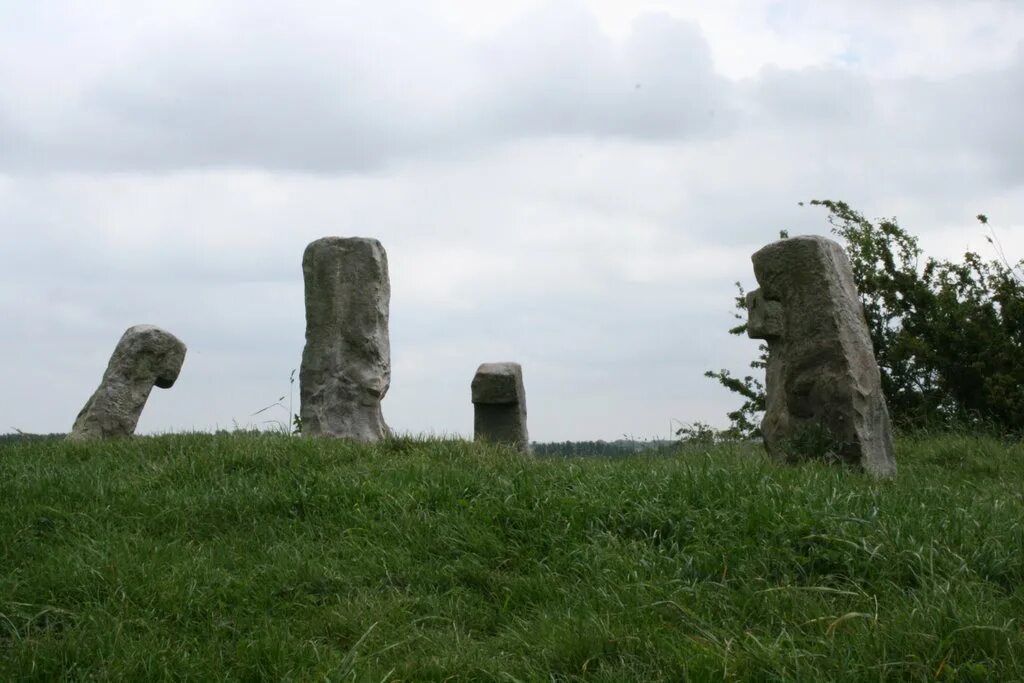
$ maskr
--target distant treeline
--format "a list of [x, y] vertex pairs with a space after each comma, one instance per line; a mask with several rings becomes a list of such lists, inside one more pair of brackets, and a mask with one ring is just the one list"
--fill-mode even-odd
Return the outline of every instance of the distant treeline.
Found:
[[66, 438], [67, 434], [60, 433], [42, 434], [32, 434], [19, 432], [8, 434], [0, 434], [0, 445], [31, 441], [40, 441], [62, 439]]
[[650, 441], [628, 440], [624, 439], [610, 442], [601, 440], [595, 441], [572, 441], [545, 443], [532, 443], [532, 449], [534, 454], [541, 456], [629, 456], [641, 453], [648, 454], [665, 453], [677, 450], [679, 446], [679, 441], [654, 440]]
[[[610, 442], [601, 440], [595, 441], [571, 441], [548, 443], [532, 443], [533, 454], [543, 456], [629, 456], [641, 453], [652, 454], [673, 452], [679, 448], [680, 441], [655, 440], [647, 441], [622, 439]], [[68, 435], [63, 433], [40, 434], [20, 433], [0, 434], [0, 445], [11, 444], [32, 441], [40, 441], [64, 439]]]

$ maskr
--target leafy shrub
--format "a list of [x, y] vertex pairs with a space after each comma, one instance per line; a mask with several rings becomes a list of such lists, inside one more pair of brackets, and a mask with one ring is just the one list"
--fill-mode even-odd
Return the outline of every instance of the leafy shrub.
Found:
[[[1020, 275], [1024, 260], [1012, 266], [993, 237], [986, 236], [999, 258], [987, 261], [975, 252], [966, 252], [961, 262], [924, 258], [916, 238], [899, 226], [895, 218], [872, 222], [842, 201], [816, 200], [809, 203], [826, 208], [831, 231], [844, 243], [861, 296], [890, 412], [897, 426], [913, 428], [966, 426], [1016, 434], [1024, 431], [1024, 287]], [[747, 437], [758, 433], [758, 414], [764, 411], [765, 392], [762, 382], [753, 374], [740, 379], [725, 369], [704, 373], [743, 398], [740, 408], [728, 414], [735, 434]], [[761, 371], [767, 359], [767, 348], [763, 343], [751, 368]], [[740, 283], [736, 318], [744, 320], [745, 298]], [[728, 332], [739, 335], [747, 331], [743, 322]], [[979, 223], [987, 225], [987, 216], [978, 215]]]

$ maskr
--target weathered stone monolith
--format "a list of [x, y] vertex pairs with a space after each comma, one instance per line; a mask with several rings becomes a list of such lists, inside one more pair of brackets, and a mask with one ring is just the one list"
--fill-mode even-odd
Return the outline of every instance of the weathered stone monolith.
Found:
[[303, 435], [348, 438], [361, 441], [377, 441], [390, 433], [381, 412], [381, 402], [390, 386], [389, 300], [390, 286], [386, 252], [378, 240], [365, 238], [326, 237], [308, 244], [302, 262], [305, 285], [306, 338], [300, 373], [301, 420]]
[[138, 325], [130, 328], [123, 334], [111, 357], [99, 387], [89, 399], [75, 420], [69, 438], [77, 439], [127, 437], [134, 434], [139, 418], [154, 385], [164, 389], [172, 387], [180, 372], [186, 353], [186, 347], [175, 335], [150, 325]]
[[482, 363], [477, 370], [471, 384], [471, 394], [474, 407], [474, 440], [504, 443], [514, 446], [525, 452], [529, 452], [530, 445], [527, 427], [526, 399], [521, 366], [516, 362]]
[[894, 477], [896, 468], [890, 420], [881, 387], [880, 372], [848, 257], [838, 244], [820, 236], [800, 236], [777, 241], [756, 252], [752, 258], [756, 278], [761, 288], [747, 294], [748, 336], [768, 341], [769, 355], [766, 373], [767, 408], [761, 427], [768, 452], [779, 460], [794, 460], [810, 456], [832, 456], [860, 466], [876, 477]]

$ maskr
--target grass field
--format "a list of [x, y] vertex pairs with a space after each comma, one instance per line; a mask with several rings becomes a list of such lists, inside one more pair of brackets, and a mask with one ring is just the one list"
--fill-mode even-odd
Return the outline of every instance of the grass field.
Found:
[[608, 681], [655, 680], [1024, 680], [1024, 446], [969, 436], [906, 437], [898, 441], [899, 478], [878, 484], [855, 472], [824, 465], [776, 466], [754, 447], [688, 448], [672, 456], [619, 459], [540, 459], [454, 441], [395, 440], [371, 447], [274, 435], [172, 435], [115, 443], [38, 442], [0, 446], [0, 680], [153, 679]]

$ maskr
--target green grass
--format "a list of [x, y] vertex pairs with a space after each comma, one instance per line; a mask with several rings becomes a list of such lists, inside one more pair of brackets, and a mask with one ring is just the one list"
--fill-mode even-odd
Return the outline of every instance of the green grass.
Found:
[[1023, 680], [1024, 665], [1024, 446], [977, 437], [903, 438], [898, 445], [899, 477], [879, 484], [858, 473], [822, 464], [775, 466], [757, 448], [732, 446], [684, 450], [671, 457], [619, 459], [535, 459], [455, 441], [396, 440], [373, 446], [267, 435], [173, 435], [114, 443], [33, 442], [0, 447], [0, 680], [110, 679], [433, 680]]

